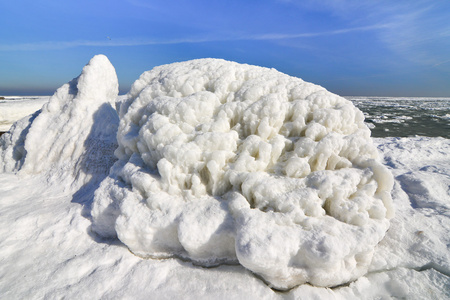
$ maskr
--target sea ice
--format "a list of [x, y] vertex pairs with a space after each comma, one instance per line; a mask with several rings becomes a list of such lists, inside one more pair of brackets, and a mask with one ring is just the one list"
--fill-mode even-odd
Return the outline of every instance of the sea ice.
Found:
[[182, 257], [206, 266], [228, 263], [239, 263], [260, 276], [273, 288], [286, 289], [307, 282], [317, 286], [335, 286], [355, 279], [366, 273], [376, 246], [384, 236], [393, 215], [393, 208], [390, 194], [393, 184], [392, 175], [380, 162], [362, 113], [348, 101], [318, 86], [270, 69], [213, 59], [203, 59], [157, 67], [143, 74], [133, 85], [126, 100], [119, 104], [120, 123], [117, 135], [118, 147], [115, 153], [118, 159], [108, 176], [96, 191], [92, 211], [94, 231], [106, 237], [117, 237], [135, 254], [142, 257]]

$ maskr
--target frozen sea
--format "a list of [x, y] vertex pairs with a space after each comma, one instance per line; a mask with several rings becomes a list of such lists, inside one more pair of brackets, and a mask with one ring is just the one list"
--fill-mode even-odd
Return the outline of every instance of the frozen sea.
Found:
[[[450, 138], [450, 97], [378, 97], [356, 96], [348, 96], [344, 98], [349, 100], [365, 114], [365, 121], [371, 130], [373, 137], [412, 137], [416, 136], [439, 137]], [[14, 121], [26, 116], [39, 109], [51, 96], [6, 96], [4, 100], [0, 100], [0, 132], [6, 132]]]
[[[143, 259], [133, 254], [126, 245], [115, 238], [101, 237], [93, 231], [94, 200], [127, 194], [110, 174], [118, 172], [135, 180], [130, 199], [139, 196], [139, 187], [148, 187], [143, 177], [135, 177], [141, 171], [130, 163], [124, 168], [115, 163], [114, 151], [117, 147], [116, 135], [121, 106], [125, 96], [102, 101], [98, 100], [109, 95], [117, 79], [103, 69], [111, 67], [106, 63], [83, 73], [93, 82], [86, 81], [82, 95], [92, 102], [75, 101], [64, 85], [52, 105], [47, 107], [44, 113], [32, 114], [48, 101], [50, 97], [8, 97], [0, 102], [0, 131], [8, 131], [13, 122], [23, 119], [13, 125], [12, 130], [0, 138], [0, 299], [450, 299], [450, 141], [449, 130], [450, 98], [347, 97], [365, 114], [365, 121], [372, 132], [372, 140], [367, 136], [368, 142], [373, 143], [380, 156], [380, 163], [393, 174], [392, 203], [395, 214], [383, 239], [377, 244], [367, 273], [354, 280], [338, 286], [322, 287], [302, 283], [284, 291], [271, 288], [267, 281], [241, 264], [225, 264], [214, 267], [203, 267], [187, 259], [180, 259], [169, 256]], [[190, 241], [193, 250], [208, 228], [200, 226], [198, 230], [178, 237]], [[323, 244], [315, 250], [325, 269], [332, 250], [331, 244]], [[151, 244], [152, 231], [139, 231], [139, 225], [128, 222], [133, 232], [143, 241]], [[173, 238], [173, 234], [165, 232], [161, 225], [160, 242]], [[107, 203], [105, 213], [111, 217], [119, 208]], [[207, 210], [194, 216], [200, 220], [211, 211]], [[160, 218], [170, 226], [168, 215]], [[282, 243], [272, 250], [285, 249]], [[264, 234], [265, 226], [261, 226], [258, 234]], [[214, 245], [207, 244], [209, 250], [215, 250]], [[124, 136], [129, 138], [136, 130]]]
[[353, 102], [364, 114], [368, 125], [371, 129], [373, 137], [404, 137], [421, 136], [450, 138], [450, 98], [412, 97], [344, 97]]

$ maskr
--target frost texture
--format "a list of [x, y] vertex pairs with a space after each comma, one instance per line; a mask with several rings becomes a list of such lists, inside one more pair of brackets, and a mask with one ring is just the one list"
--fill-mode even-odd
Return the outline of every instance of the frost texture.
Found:
[[53, 179], [75, 179], [80, 185], [88, 182], [95, 174], [107, 172], [114, 161], [113, 151], [117, 146], [115, 138], [119, 121], [116, 112], [111, 105], [118, 96], [118, 82], [115, 69], [106, 57], [102, 55], [97, 55], [84, 67], [80, 76], [61, 86], [44, 106], [37, 112], [15, 123], [9, 133], [4, 134], [0, 140], [0, 170], [25, 174], [47, 173]]
[[392, 176], [379, 161], [362, 113], [348, 101], [327, 91], [321, 87], [281, 73], [275, 70], [212, 59], [203, 59], [157, 67], [143, 74], [133, 85], [127, 100], [120, 104], [118, 139], [119, 146], [115, 153], [119, 159], [96, 193], [93, 206], [93, 230], [104, 236], [116, 236], [136, 254], [143, 257], [182, 257], [206, 266], [236, 262], [262, 277], [271, 286], [282, 290], [306, 282], [319, 286], [334, 286], [353, 280], [366, 273], [376, 245], [384, 236], [393, 213], [390, 193], [393, 183]]

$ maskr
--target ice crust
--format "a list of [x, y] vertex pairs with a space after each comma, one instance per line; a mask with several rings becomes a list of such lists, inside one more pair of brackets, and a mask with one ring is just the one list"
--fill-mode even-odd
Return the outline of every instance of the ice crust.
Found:
[[0, 140], [0, 170], [7, 172], [17, 172], [21, 174], [30, 174], [47, 173], [49, 179], [74, 181], [74, 186], [82, 185], [88, 182], [96, 174], [108, 172], [110, 166], [114, 160], [113, 152], [117, 145], [113, 138], [117, 130], [119, 119], [113, 106], [118, 94], [118, 79], [114, 68], [105, 55], [97, 55], [84, 67], [80, 75], [59, 88], [41, 110], [16, 122], [8, 133], [4, 134]]
[[[380, 162], [362, 113], [347, 100], [331, 93], [321, 87], [281, 73], [276, 70], [213, 59], [202, 59], [157, 67], [142, 74], [118, 108], [120, 120], [117, 136], [118, 147], [115, 152], [118, 160], [96, 191], [92, 209], [93, 230], [104, 237], [117, 237], [135, 254], [142, 257], [181, 257], [207, 267], [223, 263], [238, 263], [260, 276], [271, 286], [278, 289], [286, 289], [307, 282], [317, 286], [335, 286], [355, 279], [366, 273], [376, 246], [385, 235], [394, 212], [390, 194], [393, 184], [392, 175]], [[115, 95], [105, 90], [104, 94]]]

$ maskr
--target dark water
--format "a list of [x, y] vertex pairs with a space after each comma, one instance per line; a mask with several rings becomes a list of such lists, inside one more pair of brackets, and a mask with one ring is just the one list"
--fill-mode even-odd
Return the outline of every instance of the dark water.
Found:
[[407, 137], [419, 135], [421, 136], [450, 138], [450, 98], [422, 98], [388, 97], [345, 97], [354, 103], [364, 114], [368, 125], [371, 129], [373, 137]]

